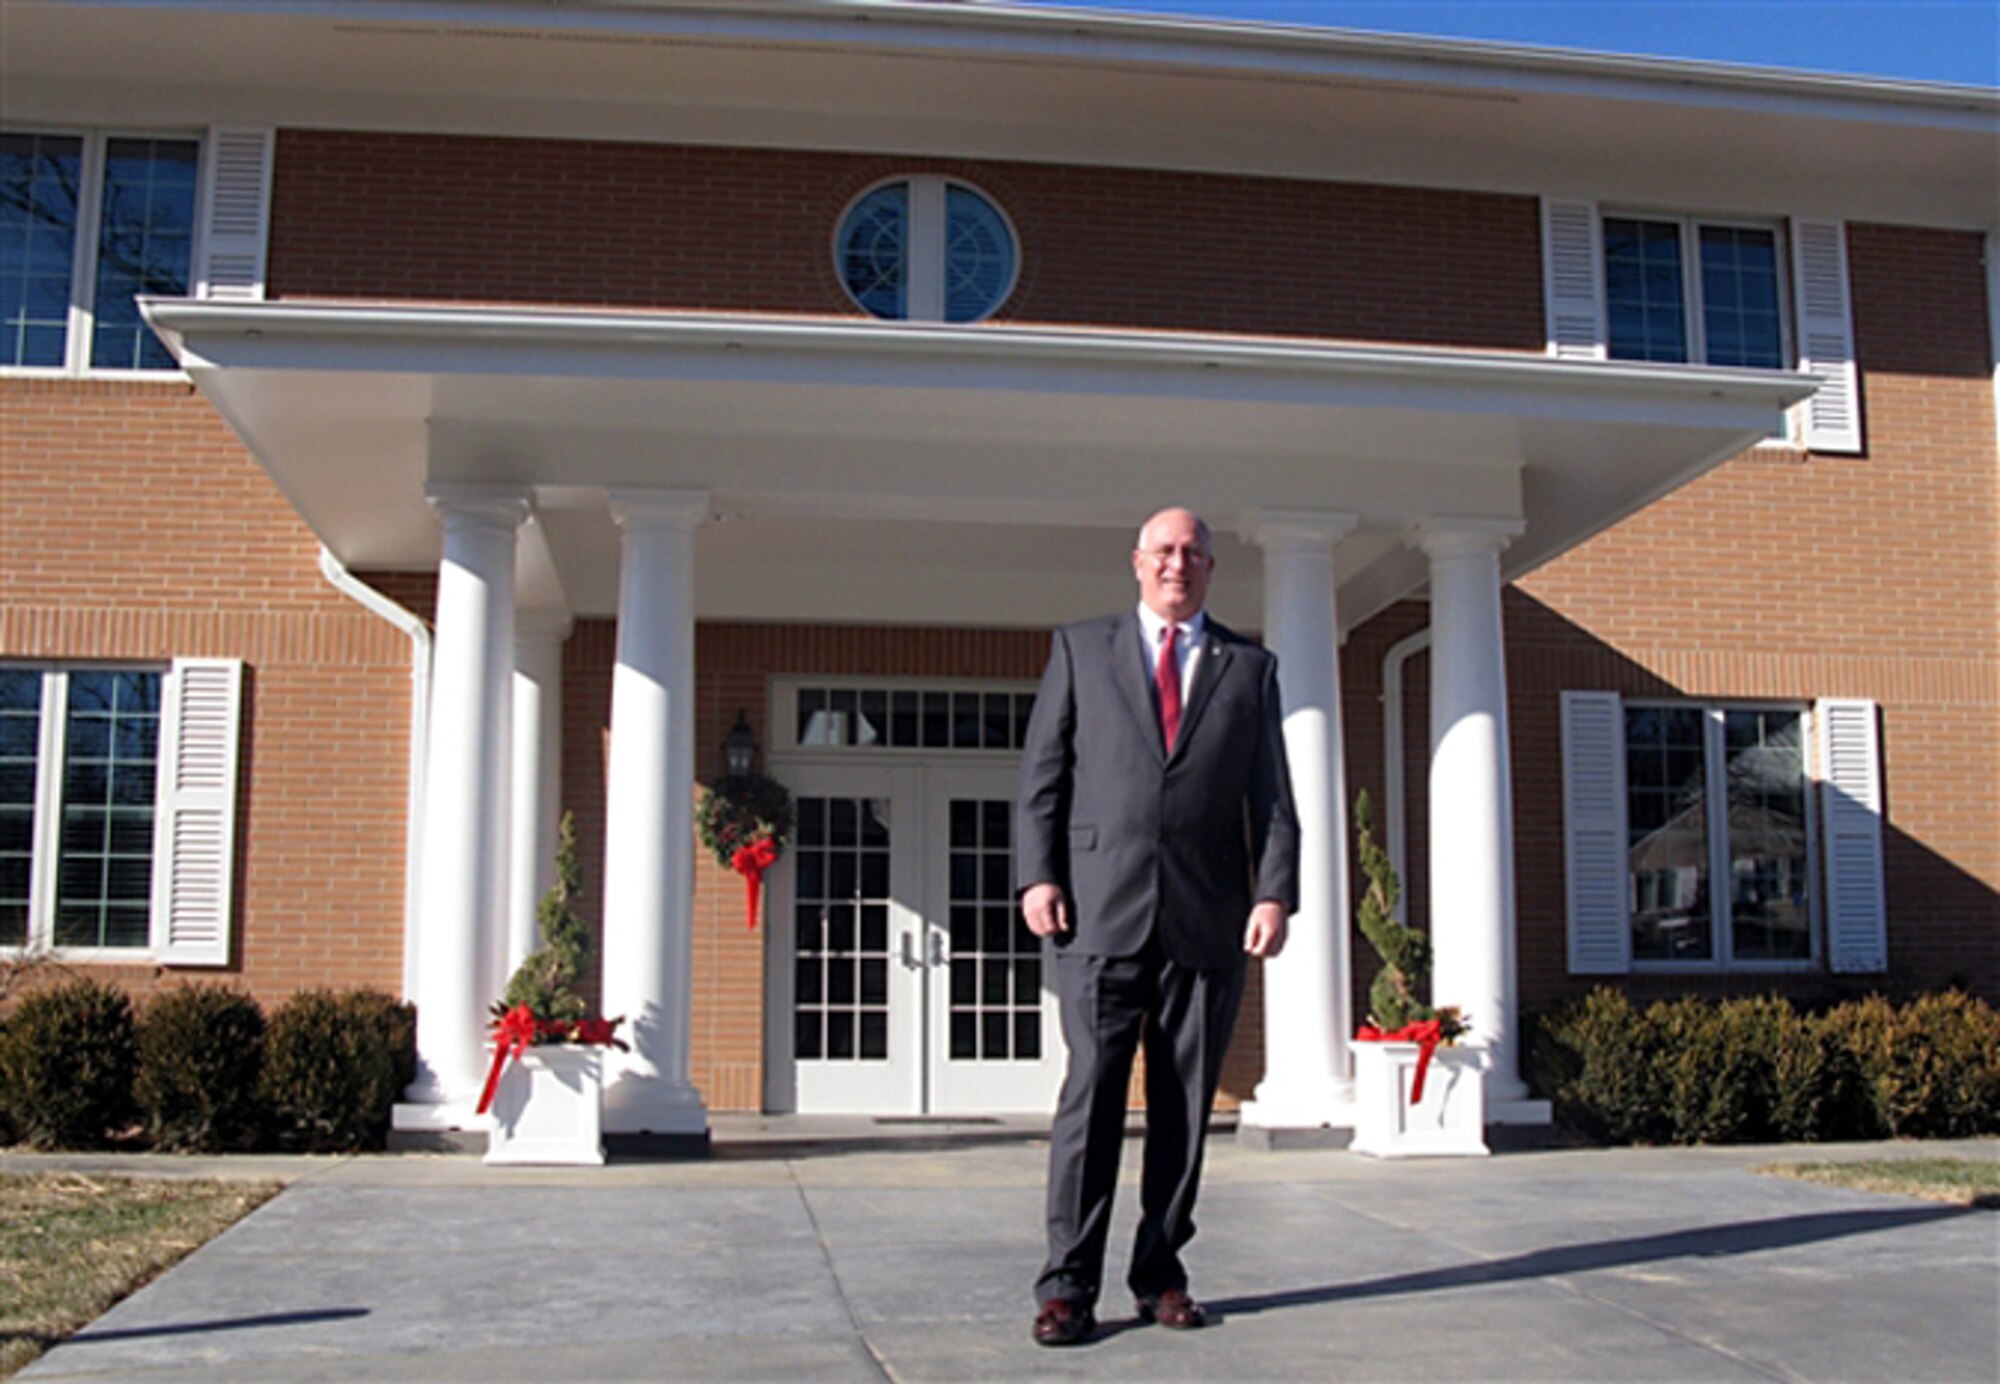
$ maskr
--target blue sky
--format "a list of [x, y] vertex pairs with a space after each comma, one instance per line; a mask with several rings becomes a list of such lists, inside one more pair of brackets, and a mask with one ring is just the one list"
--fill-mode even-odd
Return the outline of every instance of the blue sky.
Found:
[[1507, 3], [1502, 0], [1415, 0], [1409, 3], [1347, 3], [1343, 0], [1048, 0], [1066, 7], [1200, 16], [1643, 54], [1896, 78], [2000, 86], [2000, 0], [1545, 0], [1541, 3]]

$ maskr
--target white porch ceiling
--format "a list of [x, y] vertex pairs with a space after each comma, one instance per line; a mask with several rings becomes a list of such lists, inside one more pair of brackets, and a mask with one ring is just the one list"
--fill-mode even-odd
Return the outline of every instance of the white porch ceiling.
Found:
[[1526, 355], [1327, 346], [1303, 341], [737, 317], [162, 301], [146, 304], [149, 319], [329, 550], [353, 569], [429, 569], [439, 560], [442, 528], [423, 494], [436, 481], [528, 486], [538, 512], [525, 541], [523, 603], [603, 616], [616, 612], [618, 536], [604, 497], [611, 486], [706, 490], [717, 519], [698, 536], [698, 611], [706, 617], [1042, 626], [1131, 599], [1125, 557], [1136, 522], [1161, 503], [1191, 503], [1219, 530], [1216, 607], [1224, 620], [1254, 628], [1261, 622], [1261, 561], [1240, 536], [1264, 509], [1352, 513], [1360, 526], [1337, 550], [1340, 618], [1348, 626], [1423, 586], [1424, 560], [1410, 543], [1420, 524], [1441, 517], [1523, 522], [1503, 562], [1516, 577], [1780, 427], [1783, 408], [1812, 391], [1811, 377], [1693, 367], [1564, 362]]

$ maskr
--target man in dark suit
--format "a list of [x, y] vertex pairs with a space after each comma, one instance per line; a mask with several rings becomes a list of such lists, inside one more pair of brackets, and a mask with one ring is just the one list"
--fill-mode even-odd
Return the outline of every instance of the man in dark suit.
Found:
[[1036, 1283], [1035, 1339], [1045, 1345], [1074, 1345], [1092, 1334], [1124, 1125], [1131, 1063], [1143, 1035], [1146, 1056], [1146, 1126], [1139, 1226], [1127, 1277], [1141, 1317], [1177, 1329], [1205, 1325], [1204, 1310], [1189, 1296], [1180, 1251], [1190, 1238], [1210, 1109], [1239, 1004], [1248, 957], [1277, 956], [1297, 901], [1298, 828], [1284, 752], [1275, 658], [1202, 613], [1215, 562], [1207, 525], [1186, 509], [1172, 508], [1147, 520], [1132, 559], [1140, 593], [1139, 608], [1058, 629], [1027, 732], [1017, 806], [1016, 879], [1028, 927], [1055, 942], [1055, 978], [1069, 1063], [1052, 1130], [1048, 1206], [1049, 1259]]

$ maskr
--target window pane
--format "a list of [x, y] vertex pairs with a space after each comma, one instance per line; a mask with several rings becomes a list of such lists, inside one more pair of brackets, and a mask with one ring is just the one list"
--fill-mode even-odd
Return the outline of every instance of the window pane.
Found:
[[1609, 355], [1616, 359], [1686, 362], [1687, 356], [1680, 229], [1677, 223], [1606, 217], [1603, 224]]
[[984, 197], [968, 188], [955, 185], [947, 187], [947, 218], [945, 256], [947, 322], [975, 321], [998, 307], [1012, 284], [1016, 251], [1011, 234], [997, 209]]
[[1778, 297], [1778, 258], [1775, 232], [1765, 229], [1706, 226], [1700, 229], [1702, 306], [1707, 362], [1715, 365], [1784, 368]]
[[185, 297], [189, 293], [194, 212], [194, 175], [199, 145], [185, 140], [115, 139], [108, 142], [99, 235], [91, 365], [101, 368], [172, 369], [173, 357], [138, 317], [135, 300], [138, 295]]
[[0, 286], [0, 366], [60, 367], [64, 363], [76, 241], [78, 196], [82, 162], [82, 141], [76, 137], [0, 134]]
[[28, 926], [42, 689], [42, 674], [24, 670], [0, 670], [0, 946], [25, 946]]
[[1706, 812], [1706, 775], [1703, 750], [1704, 713], [1698, 708], [1630, 708], [1626, 710], [1627, 751], [1628, 851], [1634, 960], [1648, 961], [1687, 961], [1708, 959], [1713, 954]]
[[838, 233], [839, 271], [844, 286], [862, 308], [879, 318], [900, 319], [907, 316], [907, 270], [908, 184], [896, 183], [880, 187], [860, 200], [849, 212]]
[[1806, 800], [1802, 717], [1794, 711], [1729, 711], [1725, 714], [1726, 782], [1728, 791], [1732, 950], [1736, 960], [1804, 960], [1810, 958]]
[[56, 943], [63, 946], [142, 947], [146, 944], [152, 863], [153, 800], [157, 771], [159, 673], [94, 671], [71, 673], [66, 718], [67, 760], [64, 777], [63, 830], [58, 866]]

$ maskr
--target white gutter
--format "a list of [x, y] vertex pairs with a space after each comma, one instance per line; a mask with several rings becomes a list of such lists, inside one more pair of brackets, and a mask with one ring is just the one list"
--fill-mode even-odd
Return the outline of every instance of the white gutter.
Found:
[[[1431, 647], [1432, 633], [1428, 626], [1400, 640], [1388, 650], [1383, 659], [1383, 743], [1385, 786], [1382, 820], [1389, 859], [1398, 879], [1406, 882], [1406, 833], [1404, 825], [1404, 804], [1406, 793], [1403, 712], [1403, 667], [1410, 657]], [[1407, 922], [1407, 882], [1403, 893], [1393, 914], [1400, 921]]]
[[1735, 398], [1786, 407], [1812, 394], [1824, 380], [1816, 373], [1610, 360], [1575, 360], [1521, 352], [1328, 344], [1299, 338], [1058, 328], [700, 314], [258, 302], [146, 297], [138, 299], [143, 319], [163, 336], [185, 369], [267, 360], [278, 343], [412, 347], [423, 342], [449, 349], [458, 369], [474, 368], [464, 353], [475, 344], [502, 349], [619, 348], [643, 355], [676, 349], [817, 355], [849, 362], [859, 358], [913, 359], [933, 366], [943, 351], [962, 363], [1026, 362], [1135, 368], [1226, 369], [1381, 377], [1453, 388], [1581, 388], [1614, 393], [1627, 387], [1691, 401]]
[[354, 576], [324, 545], [320, 550], [320, 571], [335, 589], [409, 636], [412, 647], [411, 681], [412, 685], [410, 751], [408, 779], [404, 905], [403, 995], [412, 998], [417, 992], [417, 935], [418, 865], [421, 855], [424, 797], [424, 767], [427, 754], [432, 635], [422, 620]]

